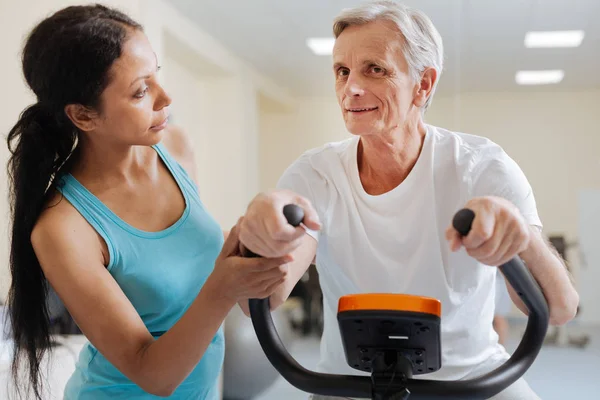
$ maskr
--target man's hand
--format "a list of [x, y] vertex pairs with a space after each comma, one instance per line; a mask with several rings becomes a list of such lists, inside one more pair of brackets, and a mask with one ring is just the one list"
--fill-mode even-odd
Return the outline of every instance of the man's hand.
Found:
[[458, 251], [463, 245], [469, 255], [484, 264], [492, 266], [500, 266], [527, 249], [530, 243], [531, 229], [527, 224], [516, 206], [501, 197], [477, 197], [468, 202], [464, 207], [472, 210], [476, 214], [471, 230], [467, 236], [463, 237], [456, 231], [452, 225], [446, 230], [446, 237], [449, 242], [452, 251]]
[[305, 233], [303, 226], [293, 227], [287, 221], [283, 213], [283, 208], [288, 204], [295, 204], [301, 207], [304, 211], [303, 225], [312, 230], [319, 230], [321, 226], [316, 212], [308, 200], [297, 194], [287, 190], [277, 190], [258, 195], [252, 200], [241, 223], [239, 237], [244, 247], [261, 256], [271, 258], [281, 257], [293, 253], [302, 243], [301, 239]]

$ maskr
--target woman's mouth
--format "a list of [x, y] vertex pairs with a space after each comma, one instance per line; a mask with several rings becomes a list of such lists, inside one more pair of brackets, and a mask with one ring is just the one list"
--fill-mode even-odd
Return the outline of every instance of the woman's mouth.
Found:
[[168, 123], [168, 118], [166, 118], [158, 125], [151, 126], [150, 130], [159, 131], [165, 128], [167, 128], [166, 127]]

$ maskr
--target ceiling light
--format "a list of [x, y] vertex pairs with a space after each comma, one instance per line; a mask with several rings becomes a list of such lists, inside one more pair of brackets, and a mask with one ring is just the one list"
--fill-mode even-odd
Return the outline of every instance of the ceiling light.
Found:
[[332, 53], [335, 41], [335, 38], [310, 38], [306, 40], [307, 46], [317, 55], [331, 55]]
[[552, 84], [556, 84], [562, 81], [564, 77], [564, 70], [541, 70], [539, 71], [517, 71], [515, 78], [516, 82], [521, 85], [533, 85]]
[[557, 31], [535, 32], [528, 32], [525, 37], [524, 43], [527, 48], [537, 48], [576, 47], [580, 46], [584, 37], [584, 32], [581, 30], [574, 30], [572, 31]]

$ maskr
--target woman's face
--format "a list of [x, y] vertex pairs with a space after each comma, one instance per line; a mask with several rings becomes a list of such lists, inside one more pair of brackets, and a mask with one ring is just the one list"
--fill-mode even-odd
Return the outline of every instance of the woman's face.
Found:
[[94, 124], [94, 136], [117, 144], [132, 145], [152, 145], [158, 143], [162, 138], [162, 133], [167, 124], [169, 113], [168, 108], [171, 103], [171, 99], [160, 84], [157, 75], [159, 69], [156, 56], [145, 34], [138, 30], [133, 30], [124, 44], [121, 56], [113, 64], [110, 69], [110, 82], [101, 96], [100, 111]]

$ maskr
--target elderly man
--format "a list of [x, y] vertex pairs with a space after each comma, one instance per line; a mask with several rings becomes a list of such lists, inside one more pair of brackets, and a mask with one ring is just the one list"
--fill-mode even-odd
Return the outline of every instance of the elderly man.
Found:
[[[280, 179], [278, 190], [258, 195], [251, 203], [240, 225], [240, 241], [249, 249], [264, 256], [273, 257], [292, 254], [287, 280], [271, 299], [274, 307], [282, 303], [315, 257], [324, 297], [324, 327], [318, 371], [330, 373], [361, 374], [346, 364], [336, 317], [338, 299], [344, 295], [354, 293], [404, 293], [434, 297], [442, 301], [442, 368], [424, 379], [456, 380], [473, 378], [496, 368], [509, 357], [492, 327], [496, 267], [518, 254], [539, 283], [549, 303], [551, 324], [564, 324], [574, 316], [579, 300], [563, 262], [543, 237], [532, 189], [520, 168], [498, 145], [484, 138], [448, 130], [426, 124], [422, 116], [430, 104], [442, 70], [443, 58], [442, 40], [430, 20], [422, 13], [389, 1], [379, 1], [342, 12], [335, 21], [333, 28], [336, 39], [333, 55], [336, 94], [347, 129], [353, 135], [349, 139], [308, 151], [292, 164]], [[463, 238], [450, 226], [453, 215], [465, 206], [477, 213], [470, 234]], [[288, 225], [282, 215], [282, 206], [295, 202], [306, 210], [305, 227], [295, 228]], [[494, 398], [514, 400], [539, 398], [522, 379]], [[522, 311], [527, 310], [510, 287], [512, 300]]]

